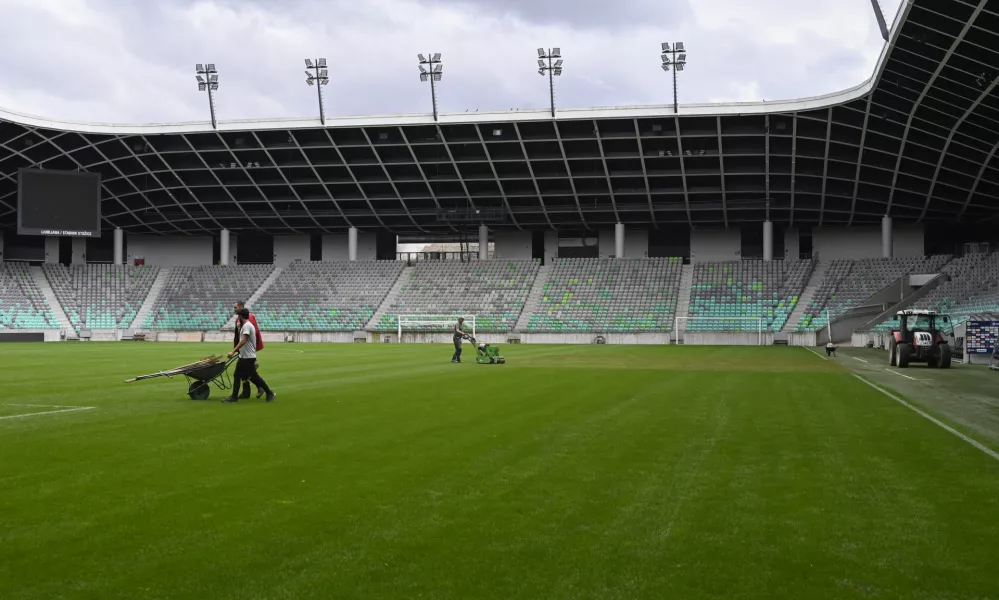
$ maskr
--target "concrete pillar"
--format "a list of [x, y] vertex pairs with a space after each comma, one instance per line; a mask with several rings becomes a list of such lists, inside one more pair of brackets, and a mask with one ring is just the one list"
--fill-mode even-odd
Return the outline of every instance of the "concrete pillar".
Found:
[[44, 237], [45, 255], [45, 264], [59, 264], [59, 258], [60, 238], [55, 236]]
[[768, 220], [763, 223], [763, 253], [764, 261], [773, 261], [773, 250], [774, 246], [773, 239], [773, 222]]
[[350, 227], [348, 231], [348, 259], [352, 262], [357, 260], [358, 240], [358, 230], [354, 227]]
[[225, 266], [229, 265], [230, 259], [230, 232], [226, 229], [222, 229], [220, 236], [220, 252], [221, 264]]
[[123, 230], [117, 227], [114, 231], [114, 237], [113, 242], [114, 246], [113, 253], [113, 265], [123, 265]]
[[4, 260], [3, 254], [4, 250], [4, 235], [3, 231], [0, 231], [0, 262], [1, 264]]
[[893, 244], [892, 217], [885, 215], [882, 220], [882, 258], [893, 258]]
[[485, 225], [480, 225], [478, 233], [478, 256], [479, 260], [488, 260], [488, 227]]
[[624, 258], [625, 254], [624, 246], [625, 238], [625, 227], [623, 223], [615, 223], [615, 258]]

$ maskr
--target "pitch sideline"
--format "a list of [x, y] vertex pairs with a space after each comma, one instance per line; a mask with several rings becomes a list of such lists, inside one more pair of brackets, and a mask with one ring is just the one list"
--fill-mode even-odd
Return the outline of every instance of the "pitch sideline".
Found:
[[851, 373], [854, 377], [893, 400], [915, 412], [926, 419], [961, 439], [999, 462], [999, 454], [995, 451], [967, 435], [957, 430], [917, 407], [855, 373]]

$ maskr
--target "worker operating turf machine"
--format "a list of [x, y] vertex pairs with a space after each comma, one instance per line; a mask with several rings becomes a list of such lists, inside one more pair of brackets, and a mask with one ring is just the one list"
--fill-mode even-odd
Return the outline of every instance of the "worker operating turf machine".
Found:
[[506, 359], [499, 354], [499, 348], [485, 343], [476, 344], [476, 340], [473, 336], [467, 335], [463, 338], [476, 345], [477, 352], [476, 357], [477, 364], [504, 364]]

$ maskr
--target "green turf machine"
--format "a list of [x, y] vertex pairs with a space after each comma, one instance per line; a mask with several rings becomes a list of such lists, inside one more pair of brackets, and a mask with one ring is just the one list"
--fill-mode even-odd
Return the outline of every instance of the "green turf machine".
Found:
[[470, 336], [465, 336], [466, 339], [476, 345], [476, 364], [505, 364], [505, 358], [500, 355], [498, 347], [483, 343], [477, 343], [474, 337]]

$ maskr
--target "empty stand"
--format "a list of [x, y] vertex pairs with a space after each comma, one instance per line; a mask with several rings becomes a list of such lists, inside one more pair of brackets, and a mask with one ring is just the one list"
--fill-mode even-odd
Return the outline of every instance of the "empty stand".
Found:
[[528, 322], [527, 332], [572, 333], [589, 331], [606, 332], [655, 332], [670, 331], [676, 310], [682, 264], [682, 258], [607, 259], [584, 258], [580, 259], [555, 259], [544, 293]]
[[0, 327], [12, 329], [54, 329], [58, 327], [55, 317], [31, 275], [27, 263], [3, 262], [0, 266]]
[[714, 331], [756, 331], [762, 324], [763, 331], [780, 331], [796, 305], [814, 266], [814, 261], [776, 261], [747, 260], [737, 261], [702, 263], [694, 265], [691, 299], [688, 314], [689, 318], [684, 327], [687, 331], [709, 332]]
[[150, 266], [120, 266], [104, 264], [66, 266], [45, 264], [43, 270], [59, 302], [65, 311], [71, 325], [78, 331], [83, 328], [98, 329], [129, 328], [157, 276], [159, 268]]
[[862, 305], [864, 301], [905, 275], [920, 273], [938, 273], [953, 257], [949, 255], [938, 255], [924, 258], [918, 257], [883, 259], [863, 259], [855, 261], [846, 260], [832, 261], [828, 267], [825, 279], [820, 285], [810, 304], [805, 311], [798, 326], [799, 330], [814, 330], [825, 326], [827, 322], [827, 315], [834, 320], [849, 310]]
[[373, 261], [369, 262], [295, 262], [284, 269], [271, 285], [251, 307], [262, 328], [292, 331], [352, 331], [364, 328], [401, 273], [405, 263], [394, 261]]
[[397, 314], [445, 315], [452, 316], [471, 314], [476, 315], [476, 332], [509, 332], [517, 322], [539, 268], [538, 262], [526, 260], [490, 260], [466, 263], [449, 261], [421, 262], [414, 266], [399, 292], [377, 323], [377, 330], [397, 330]]
[[[951, 316], [955, 322], [965, 321], [973, 314], [999, 312], [999, 257], [995, 254], [971, 254], [951, 261], [941, 271], [950, 276], [950, 280], [941, 284], [915, 303], [909, 308], [934, 310]], [[876, 331], [887, 331], [893, 326], [890, 318], [872, 328]]]
[[233, 303], [238, 300], [246, 300], [255, 292], [274, 269], [273, 265], [241, 265], [229, 266], [173, 267], [160, 295], [142, 327], [149, 329], [202, 330], [221, 328], [231, 316]]

